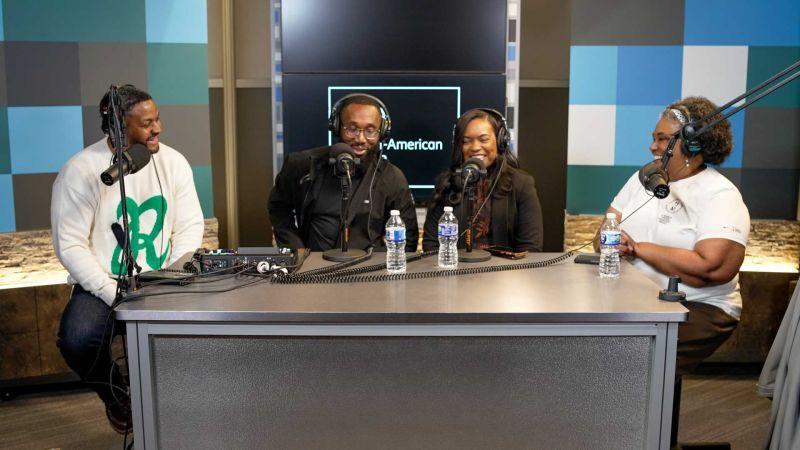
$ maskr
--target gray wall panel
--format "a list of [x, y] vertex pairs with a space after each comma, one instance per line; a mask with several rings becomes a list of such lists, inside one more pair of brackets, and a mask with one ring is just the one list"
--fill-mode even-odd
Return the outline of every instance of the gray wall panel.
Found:
[[70, 43], [36, 42], [5, 42], [5, 49], [8, 105], [13, 106], [28, 106], [77, 105], [81, 103], [80, 94], [78, 44], [74, 42]]
[[749, 211], [751, 218], [795, 220], [798, 197], [798, 185], [800, 181], [800, 170], [783, 169], [757, 169], [743, 168], [741, 190], [743, 199]]
[[218, 219], [218, 234], [221, 249], [227, 247], [227, 202], [225, 182], [224, 122], [222, 88], [209, 89], [209, 113], [211, 156], [212, 172], [212, 184], [214, 200], [214, 214]]
[[82, 106], [82, 122], [84, 146], [89, 146], [104, 137], [100, 127], [101, 123], [98, 106], [100, 101], [100, 97], [98, 97], [97, 102], [93, 105], [86, 105]]
[[564, 213], [566, 206], [568, 89], [567, 88], [520, 88], [519, 148], [518, 153], [521, 166], [534, 176], [539, 199], [542, 205], [544, 234], [544, 251], [563, 251]]
[[16, 174], [12, 176], [13, 180], [14, 202], [17, 206], [15, 210], [16, 230], [21, 231], [43, 229], [50, 228], [50, 210], [52, 189], [57, 173], [42, 173], [40, 174]]
[[192, 166], [211, 165], [210, 151], [211, 145], [209, 139], [210, 134], [209, 115], [209, 109], [207, 105], [159, 105], [159, 112], [161, 117], [163, 130], [161, 135], [163, 142], [176, 149], [185, 156]]
[[111, 84], [132, 84], [147, 92], [147, 48], [145, 43], [124, 44], [81, 42], [77, 44], [79, 48], [81, 105], [98, 105], [102, 97], [106, 92]]
[[7, 102], [7, 86], [5, 60], [6, 60], [5, 53], [5, 42], [0, 42], [0, 68], [3, 68], [0, 71], [0, 107], [6, 106]]
[[752, 107], [746, 111], [746, 116], [744, 136], [744, 149], [742, 166], [746, 168], [785, 169], [800, 169], [800, 114], [800, 108], [774, 108]]
[[237, 89], [238, 194], [240, 246], [270, 246], [272, 241], [272, 231], [267, 212], [267, 202], [272, 186], [272, 141], [270, 97], [271, 89]]
[[667, 2], [656, 0], [572, 0], [571, 45], [683, 45], [684, 33], [684, 0]]
[[547, 80], [569, 80], [570, 16], [570, 1], [530, 0], [523, 0], [521, 6], [522, 17], [521, 26], [521, 40], [519, 45], [520, 57], [520, 80], [542, 79]]
[[[237, 178], [240, 246], [270, 246], [272, 242], [272, 231], [267, 212], [267, 203], [272, 186], [272, 167], [270, 89], [240, 88], [237, 92]], [[219, 231], [221, 246], [227, 245], [226, 200], [225, 193], [224, 122], [222, 89], [212, 88], [209, 92], [211, 134], [211, 158], [213, 167], [218, 168], [213, 174], [215, 206], [215, 214], [219, 219]]]

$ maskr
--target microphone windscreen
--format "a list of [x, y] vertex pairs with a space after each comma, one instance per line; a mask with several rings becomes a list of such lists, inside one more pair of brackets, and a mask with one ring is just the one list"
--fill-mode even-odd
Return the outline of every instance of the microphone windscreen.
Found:
[[640, 183], [645, 187], [647, 187], [647, 181], [650, 176], [655, 173], [661, 169], [661, 162], [655, 160], [648, 163], [641, 167], [638, 173]]
[[115, 222], [111, 224], [112, 231], [119, 246], [124, 249], [126, 240], [126, 236], [122, 227], [119, 223]]
[[131, 168], [130, 173], [135, 173], [145, 166], [150, 162], [152, 156], [150, 152], [145, 145], [141, 144], [135, 144], [128, 149], [127, 152], [129, 154], [132, 164]]
[[670, 191], [667, 180], [668, 178], [666, 173], [662, 167], [661, 161], [652, 161], [641, 168], [638, 174], [640, 182], [647, 191], [652, 192], [655, 197], [661, 199], [665, 198], [669, 195]]
[[330, 154], [330, 158], [335, 158], [343, 153], [347, 153], [355, 157], [355, 153], [351, 147], [348, 144], [341, 142], [335, 144], [331, 147]]
[[471, 165], [476, 166], [479, 171], [483, 171], [487, 169], [486, 168], [485, 164], [481, 158], [479, 158], [473, 157], [466, 160], [462, 166], [464, 168], [465, 168]]

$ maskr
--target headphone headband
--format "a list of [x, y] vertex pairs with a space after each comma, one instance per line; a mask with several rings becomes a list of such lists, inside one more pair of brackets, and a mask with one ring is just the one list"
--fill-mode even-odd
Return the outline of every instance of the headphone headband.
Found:
[[[703, 150], [702, 143], [698, 137], [694, 137], [693, 134], [695, 130], [691, 127], [686, 126], [695, 122], [688, 110], [684, 106], [685, 112], [677, 106], [669, 109], [670, 113], [677, 119], [681, 126], [680, 135], [681, 141], [685, 144], [682, 148], [687, 155], [687, 156], [692, 157]], [[688, 138], [684, 135], [684, 131], [688, 128], [691, 128], [691, 133], [693, 137]]]
[[331, 110], [328, 121], [328, 128], [334, 136], [339, 137], [341, 125], [341, 112], [347, 106], [352, 103], [352, 100], [357, 97], [365, 97], [373, 101], [378, 109], [381, 117], [379, 141], [384, 141], [390, 136], [391, 128], [391, 119], [388, 110], [383, 102], [376, 97], [365, 93], [351, 93], [340, 98], [334, 105]]
[[686, 126], [689, 122], [688, 118], [679, 110], [675, 108], [671, 108], [670, 111], [676, 118], [682, 126]]
[[482, 111], [495, 118], [500, 124], [496, 134], [498, 153], [505, 155], [509, 151], [511, 144], [511, 139], [506, 120], [503, 114], [496, 110], [491, 108], [473, 108], [463, 113], [456, 122], [453, 128], [453, 149], [457, 148], [456, 134], [458, 123], [465, 115], [473, 111]]

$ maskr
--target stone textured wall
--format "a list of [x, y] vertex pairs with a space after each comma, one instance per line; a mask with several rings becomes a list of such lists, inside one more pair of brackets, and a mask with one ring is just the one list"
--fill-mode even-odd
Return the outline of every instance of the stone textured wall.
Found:
[[[800, 256], [800, 222], [784, 220], [752, 220], [744, 267], [749, 268], [761, 268], [766, 271], [779, 267], [784, 271], [791, 266], [796, 270]], [[592, 240], [603, 219], [602, 215], [567, 215], [565, 221], [565, 233], [564, 246], [565, 250], [576, 248]], [[588, 245], [579, 251], [583, 252], [593, 252], [592, 246]]]
[[[53, 249], [49, 230], [11, 233], [0, 233], [0, 288], [12, 286], [27, 286], [63, 283], [66, 278], [66, 272], [56, 258]], [[768, 271], [773, 270], [783, 272], [790, 268], [796, 269], [800, 258], [800, 222], [777, 220], [753, 220], [746, 254], [745, 267]], [[574, 249], [591, 241], [602, 220], [601, 215], [567, 215], [565, 221], [564, 250]], [[219, 246], [217, 234], [218, 226], [217, 219], [207, 219], [203, 247], [213, 249]], [[579, 252], [593, 252], [592, 245], [586, 245]]]
[[564, 250], [576, 250], [583, 253], [590, 253], [594, 252], [592, 244], [586, 245], [592, 241], [602, 221], [603, 217], [599, 215], [587, 215], [583, 214], [575, 215], [565, 214]]
[[[5, 288], [13, 286], [33, 286], [45, 284], [60, 284], [66, 282], [67, 273], [56, 257], [52, 244], [50, 230], [31, 231], [10, 233], [0, 233], [0, 288]], [[205, 219], [205, 229], [203, 241], [203, 247], [211, 249], [218, 248], [218, 223], [216, 218]]]

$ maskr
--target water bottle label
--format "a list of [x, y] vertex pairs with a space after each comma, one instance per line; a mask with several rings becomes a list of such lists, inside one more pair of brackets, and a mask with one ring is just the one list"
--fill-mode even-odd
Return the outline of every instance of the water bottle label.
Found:
[[386, 242], [396, 242], [405, 241], [406, 237], [406, 232], [405, 228], [396, 227], [398, 228], [386, 228]]
[[458, 232], [458, 224], [438, 224], [438, 236], [457, 236]]
[[600, 245], [619, 245], [620, 241], [621, 233], [618, 231], [602, 231], [600, 237]]

